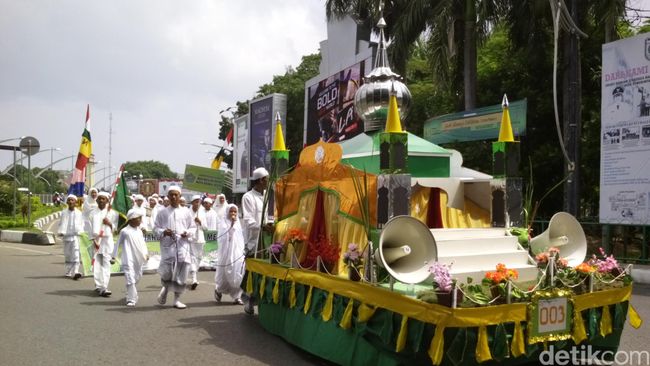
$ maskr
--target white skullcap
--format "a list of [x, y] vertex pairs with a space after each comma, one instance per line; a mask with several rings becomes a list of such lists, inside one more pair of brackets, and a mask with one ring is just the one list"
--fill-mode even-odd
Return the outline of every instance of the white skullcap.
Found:
[[255, 169], [251, 178], [252, 180], [256, 180], [269, 176], [269, 172], [263, 167], [262, 167]]
[[159, 194], [158, 193], [154, 193], [150, 196], [153, 197], [159, 197]]
[[98, 197], [104, 197], [108, 199], [112, 198], [111, 197], [111, 195], [107, 192], [106, 192], [103, 191], [98, 193]]
[[194, 194], [191, 198], [190, 202], [192, 202], [196, 200], [200, 200], [201, 198], [201, 196], [197, 194], [195, 196]]
[[67, 194], [66, 201], [72, 198], [73, 199], [76, 201], [78, 198], [73, 194], [69, 194], [68, 196]]
[[89, 193], [93, 192], [93, 191], [97, 193], [98, 191], [98, 189], [93, 187], [94, 188], [91, 188], [89, 189]]
[[175, 185], [173, 185], [169, 187], [167, 191], [169, 192], [167, 193], [174, 191], [178, 192], [180, 195], [181, 191], [181, 188]]
[[153, 195], [149, 197], [148, 200], [150, 201], [152, 200], [157, 201], [157, 196], [153, 196]]
[[137, 194], [134, 199], [137, 200], [143, 200], [144, 202], [144, 196], [140, 194]]
[[143, 210], [137, 208], [133, 208], [129, 210], [127, 214], [127, 220], [129, 220], [143, 216]]
[[206, 202], [212, 204], [213, 202], [213, 200], [211, 198], [207, 197], [203, 200], [204, 204]]

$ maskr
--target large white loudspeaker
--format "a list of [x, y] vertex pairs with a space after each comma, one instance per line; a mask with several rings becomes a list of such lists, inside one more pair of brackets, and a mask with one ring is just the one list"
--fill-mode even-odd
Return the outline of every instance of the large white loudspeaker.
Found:
[[375, 253], [375, 261], [384, 267], [395, 280], [409, 284], [424, 282], [430, 275], [428, 269], [430, 265], [437, 260], [437, 248], [435, 240], [429, 228], [420, 221], [410, 216], [396, 216], [387, 222], [381, 233], [378, 247]]
[[587, 250], [587, 243], [585, 234], [579, 222], [571, 214], [564, 212], [558, 212], [550, 220], [548, 229], [543, 233], [533, 238], [530, 243], [531, 250], [535, 255], [545, 251], [551, 247], [557, 247], [560, 251], [560, 257], [565, 258], [570, 266], [576, 266], [583, 262], [585, 258]]

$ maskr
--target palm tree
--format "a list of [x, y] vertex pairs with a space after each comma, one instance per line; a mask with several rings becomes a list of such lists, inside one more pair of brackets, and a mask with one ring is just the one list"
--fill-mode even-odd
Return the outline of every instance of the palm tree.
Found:
[[[391, 42], [389, 53], [391, 63], [399, 73], [404, 74], [404, 68], [413, 44], [419, 38], [424, 36], [430, 47], [432, 66], [435, 72], [437, 82], [449, 86], [454, 86], [461, 75], [463, 80], [464, 106], [466, 110], [475, 108], [477, 104], [477, 49], [479, 44], [485, 40], [497, 18], [500, 0], [405, 0], [388, 2], [383, 10], [380, 6], [381, 0], [328, 0], [325, 5], [328, 19], [350, 15], [367, 23], [374, 23], [378, 18], [381, 9], [388, 25], [385, 31]], [[462, 54], [456, 51], [462, 49]]]

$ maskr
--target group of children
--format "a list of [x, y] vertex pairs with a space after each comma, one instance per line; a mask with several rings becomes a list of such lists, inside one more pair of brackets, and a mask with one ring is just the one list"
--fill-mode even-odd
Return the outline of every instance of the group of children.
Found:
[[[198, 286], [197, 273], [199, 269], [205, 241], [204, 230], [218, 230], [218, 246], [215, 299], [221, 302], [221, 293], [228, 293], [236, 304], [242, 304], [240, 287], [244, 269], [244, 238], [236, 205], [223, 204], [225, 197], [217, 197], [224, 209], [221, 217], [211, 208], [212, 200], [208, 198], [202, 200], [199, 195], [192, 197], [191, 207], [185, 207], [180, 200], [180, 187], [169, 187], [166, 199], [170, 204], [161, 206], [153, 217], [146, 214], [152, 210], [147, 210], [136, 199], [134, 207], [127, 212], [127, 225], [119, 231], [117, 244], [114, 243], [113, 234], [118, 228], [118, 214], [109, 207], [110, 195], [105, 192], [89, 192], [90, 212], [85, 214], [77, 209], [78, 199], [73, 194], [66, 197], [67, 207], [62, 214], [58, 232], [63, 241], [65, 260], [65, 275], [76, 280], [81, 277], [79, 236], [86, 231], [94, 245], [93, 268], [95, 290], [100, 296], [107, 297], [112, 294], [108, 287], [112, 266], [119, 251], [126, 284], [126, 306], [134, 307], [138, 300], [136, 285], [142, 276], [143, 268], [149, 258], [144, 232], [149, 229], [160, 239], [161, 260], [158, 271], [161, 277], [162, 288], [158, 298], [159, 304], [165, 304], [168, 291], [174, 292], [174, 308], [183, 309], [187, 306], [179, 301], [187, 282], [190, 278], [192, 291]], [[143, 226], [143, 221], [148, 215], [151, 225]]]

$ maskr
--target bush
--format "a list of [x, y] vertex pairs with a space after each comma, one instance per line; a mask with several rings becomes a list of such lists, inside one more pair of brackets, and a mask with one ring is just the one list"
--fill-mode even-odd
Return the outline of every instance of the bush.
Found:
[[[10, 215], [13, 214], [13, 198], [14, 190], [13, 183], [5, 181], [0, 181], [0, 214]], [[17, 213], [20, 213], [20, 208], [22, 204], [23, 198], [22, 194], [18, 191], [17, 198]]]

